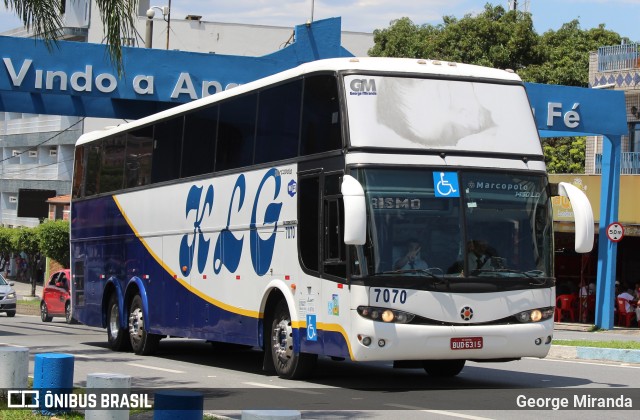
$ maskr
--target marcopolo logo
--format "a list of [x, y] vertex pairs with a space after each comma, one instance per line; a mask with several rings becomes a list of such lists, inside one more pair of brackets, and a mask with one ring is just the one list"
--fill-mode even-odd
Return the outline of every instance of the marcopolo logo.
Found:
[[350, 95], [354, 95], [358, 96], [363, 95], [377, 95], [376, 84], [375, 79], [353, 79], [350, 83], [350, 88], [351, 90]]

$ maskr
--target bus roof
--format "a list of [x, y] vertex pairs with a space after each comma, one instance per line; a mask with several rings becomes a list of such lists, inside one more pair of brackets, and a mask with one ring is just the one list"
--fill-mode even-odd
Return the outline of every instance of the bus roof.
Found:
[[521, 82], [520, 77], [511, 70], [503, 70], [480, 66], [435, 60], [381, 57], [353, 57], [343, 58], [324, 59], [302, 64], [294, 68], [244, 84], [222, 92], [186, 103], [141, 119], [103, 130], [92, 131], [81, 135], [76, 144], [80, 145], [101, 138], [146, 125], [155, 121], [177, 114], [190, 111], [211, 103], [217, 102], [226, 98], [248, 92], [305, 74], [323, 71], [345, 72], [360, 71], [385, 73], [438, 75], [446, 77], [488, 79], [499, 81]]

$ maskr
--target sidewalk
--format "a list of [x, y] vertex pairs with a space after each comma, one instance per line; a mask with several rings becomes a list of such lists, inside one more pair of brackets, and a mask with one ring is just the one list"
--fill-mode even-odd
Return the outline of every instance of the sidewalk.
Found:
[[[18, 301], [27, 299], [28, 301], [31, 294], [31, 284], [27, 282], [23, 282], [13, 279], [9, 278], [8, 281], [10, 282], [14, 282], [14, 288], [16, 292]], [[40, 284], [36, 284], [36, 295], [39, 299], [42, 295], [43, 286]]]
[[[591, 331], [593, 325], [564, 323], [555, 323], [554, 334], [554, 338], [560, 340], [578, 340], [601, 341], [640, 341], [640, 328], [631, 328], [615, 327], [611, 330], [605, 330]], [[619, 362], [640, 364], [640, 350], [634, 350], [590, 347], [578, 347], [570, 346], [552, 345], [548, 357], [557, 359], [586, 360]]]

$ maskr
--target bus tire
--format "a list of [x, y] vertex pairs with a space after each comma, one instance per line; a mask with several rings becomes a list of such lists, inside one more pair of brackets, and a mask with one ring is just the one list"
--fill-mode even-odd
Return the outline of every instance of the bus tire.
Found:
[[284, 379], [301, 379], [310, 375], [316, 365], [317, 355], [304, 353], [295, 353], [293, 343], [293, 332], [291, 318], [286, 301], [282, 300], [275, 307], [271, 331], [271, 354], [277, 375]]
[[158, 347], [161, 336], [155, 334], [147, 333], [145, 325], [145, 320], [143, 314], [143, 309], [142, 298], [136, 294], [132, 300], [129, 309], [128, 323], [130, 340], [134, 353], [140, 355], [150, 355], [156, 352]]
[[71, 306], [71, 305], [69, 301], [68, 301], [65, 306], [65, 320], [67, 324], [75, 324], [78, 322], [72, 317]]
[[48, 309], [45, 302], [41, 300], [40, 309], [41, 321], [44, 322], [50, 322], [52, 321], [52, 317], [48, 315]]
[[110, 296], [107, 308], [107, 331], [109, 347], [114, 351], [128, 351], [131, 347], [126, 329], [120, 327], [119, 318], [119, 306], [117, 296], [115, 293]]
[[423, 362], [423, 367], [426, 372], [431, 376], [440, 377], [452, 377], [458, 375], [462, 370], [465, 364], [465, 360], [427, 360]]

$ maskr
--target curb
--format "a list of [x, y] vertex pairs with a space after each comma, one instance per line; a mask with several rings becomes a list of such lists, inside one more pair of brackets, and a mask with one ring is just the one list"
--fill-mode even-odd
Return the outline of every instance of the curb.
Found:
[[548, 357], [558, 359], [587, 360], [610, 361], [616, 362], [635, 363], [640, 364], [640, 350], [603, 348], [587, 347], [577, 347], [556, 345], [552, 345]]

